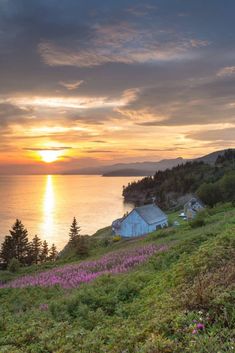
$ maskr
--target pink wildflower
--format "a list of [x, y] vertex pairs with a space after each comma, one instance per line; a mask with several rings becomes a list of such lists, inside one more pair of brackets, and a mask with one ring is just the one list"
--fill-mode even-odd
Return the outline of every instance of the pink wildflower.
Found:
[[[154, 255], [154, 254], [166, 251], [168, 247], [163, 245], [157, 246], [152, 244], [141, 247], [138, 247], [133, 249], [115, 252], [112, 252], [96, 260], [90, 261], [84, 261], [78, 264], [73, 264], [59, 267], [33, 275], [28, 275], [20, 277], [5, 284], [0, 284], [0, 288], [21, 288], [33, 286], [48, 287], [58, 285], [64, 288], [77, 288], [80, 284], [89, 282], [100, 276], [107, 274], [114, 274], [124, 273], [141, 264], [148, 260], [150, 256]], [[46, 304], [42, 304], [41, 310], [47, 310]]]
[[205, 326], [204, 324], [200, 323], [199, 322], [196, 326], [197, 329], [200, 330], [204, 330]]

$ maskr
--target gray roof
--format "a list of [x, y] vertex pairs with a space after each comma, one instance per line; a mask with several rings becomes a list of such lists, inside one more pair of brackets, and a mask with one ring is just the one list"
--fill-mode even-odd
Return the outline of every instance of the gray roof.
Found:
[[134, 210], [149, 224], [152, 224], [160, 221], [167, 218], [167, 216], [159, 207], [154, 204], [148, 204], [150, 205], [145, 205], [140, 207], [136, 207]]
[[192, 197], [189, 201], [185, 203], [184, 207], [187, 208], [187, 207], [190, 208], [196, 205], [198, 205], [203, 208], [204, 208], [204, 204], [203, 203], [200, 199], [196, 197]]

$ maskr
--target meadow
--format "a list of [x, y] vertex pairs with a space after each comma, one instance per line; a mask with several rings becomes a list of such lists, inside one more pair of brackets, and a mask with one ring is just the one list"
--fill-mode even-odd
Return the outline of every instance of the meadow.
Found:
[[[204, 222], [192, 225], [184, 221], [180, 226], [158, 231], [136, 240], [120, 240], [112, 241], [109, 228], [99, 231], [93, 238], [89, 259], [79, 261], [72, 254], [55, 263], [21, 269], [19, 273], [13, 274], [0, 272], [1, 287], [0, 292], [0, 353], [25, 353], [153, 353], [189, 352], [202, 353], [226, 353], [235, 351], [235, 212], [235, 208], [230, 204], [223, 204], [208, 210], [202, 214]], [[84, 281], [78, 279], [74, 282], [75, 274], [83, 273], [95, 276]], [[51, 278], [56, 275], [60, 282], [52, 283]], [[176, 213], [169, 217], [174, 220]], [[41, 279], [50, 281], [40, 283]], [[71, 275], [72, 283], [68, 279]]]

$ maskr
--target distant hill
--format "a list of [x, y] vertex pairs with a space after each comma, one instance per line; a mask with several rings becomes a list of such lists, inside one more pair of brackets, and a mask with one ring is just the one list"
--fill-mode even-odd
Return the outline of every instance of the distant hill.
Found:
[[138, 169], [119, 169], [121, 170], [112, 171], [104, 173], [103, 176], [106, 177], [124, 176], [129, 176], [127, 177], [134, 176], [149, 176], [153, 175], [153, 171], [142, 170]]
[[157, 171], [161, 171], [175, 167], [186, 163], [190, 161], [201, 161], [205, 163], [211, 164], [215, 163], [218, 156], [224, 154], [225, 150], [219, 150], [221, 151], [216, 151], [204, 156], [198, 158], [192, 159], [185, 159], [180, 157], [173, 159], [164, 159], [157, 162], [149, 161], [144, 162], [126, 163], [120, 163], [109, 165], [94, 167], [90, 167], [70, 170], [62, 173], [62, 174], [89, 175], [102, 175], [107, 177], [110, 176], [149, 176], [154, 175]]
[[183, 157], [179, 157], [174, 159], [164, 159], [160, 161], [156, 162], [147, 161], [145, 162], [125, 163], [121, 163], [110, 165], [97, 167], [83, 168], [69, 171], [62, 173], [65, 174], [93, 175], [116, 176], [145, 176], [152, 175], [158, 170], [164, 170], [187, 162], [188, 161], [182, 158]]
[[[202, 184], [209, 183], [215, 183], [226, 174], [235, 170], [235, 149], [227, 149], [229, 150], [218, 151], [197, 159], [186, 162], [165, 170], [157, 170], [153, 177], [148, 176], [136, 182], [129, 183], [123, 190], [123, 194], [125, 201], [137, 204], [142, 204], [149, 203], [154, 197], [157, 201], [158, 205], [165, 209], [168, 209], [178, 207], [180, 198], [188, 194], [194, 194]], [[232, 196], [232, 189], [230, 193]]]
[[[228, 150], [218, 150], [220, 151], [216, 151], [204, 156], [194, 159], [194, 161], [203, 161], [205, 163], [211, 164], [215, 164], [216, 161], [219, 155], [220, 156], [224, 155], [224, 153]], [[230, 149], [233, 150], [235, 151], [235, 149]]]

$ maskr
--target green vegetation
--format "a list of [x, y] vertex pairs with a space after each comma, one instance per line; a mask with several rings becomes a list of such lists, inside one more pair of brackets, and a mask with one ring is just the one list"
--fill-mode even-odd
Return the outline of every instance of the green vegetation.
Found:
[[[119, 353], [180, 353], [184, 352], [195, 353], [220, 353], [234, 352], [235, 324], [235, 288], [234, 284], [235, 266], [235, 208], [229, 203], [219, 205], [202, 213], [203, 225], [193, 227], [185, 221], [179, 226], [155, 232], [144, 238], [113, 242], [110, 236], [110, 228], [106, 228], [96, 233], [90, 240], [89, 259], [97, 258], [102, 254], [148, 244], [167, 245], [169, 250], [154, 255], [148, 261], [129, 272], [117, 275], [103, 275], [89, 284], [84, 284], [75, 289], [63, 289], [58, 286], [48, 288], [34, 287], [18, 289], [0, 289], [0, 353], [102, 353], [106, 352]], [[22, 268], [17, 272], [11, 274], [6, 271], [0, 272], [0, 280], [4, 281], [37, 271], [71, 261], [69, 255], [61, 260], [51, 263]], [[170, 216], [173, 222], [176, 214]]]
[[203, 202], [212, 207], [217, 203], [219, 202], [230, 201], [235, 201], [235, 171], [231, 171], [226, 174], [221, 178], [217, 181], [213, 183], [206, 183], [202, 184], [199, 188], [197, 193], [202, 200]]
[[183, 198], [187, 194], [198, 193], [204, 202], [210, 206], [214, 206], [218, 202], [225, 202], [235, 200], [235, 150], [225, 150], [223, 155], [219, 156], [214, 164], [207, 164], [202, 161], [190, 162], [178, 166], [164, 171], [157, 171], [153, 177], [146, 177], [139, 181], [131, 183], [123, 189], [123, 195], [126, 201], [131, 201], [137, 203], [135, 204], [152, 202], [152, 197], [156, 198], [158, 205], [164, 209], [172, 209], [177, 208], [180, 204], [180, 198]]
[[57, 257], [58, 253], [54, 244], [53, 243], [50, 250], [48, 249], [48, 245], [46, 241], [42, 242], [36, 234], [30, 243], [28, 236], [28, 232], [20, 220], [16, 219], [16, 221], [13, 225], [10, 231], [10, 235], [5, 236], [5, 238], [1, 246], [0, 254], [0, 258], [2, 262], [5, 267], [14, 268], [16, 267], [16, 260], [20, 266], [26, 266], [45, 262], [50, 261], [54, 261]]

